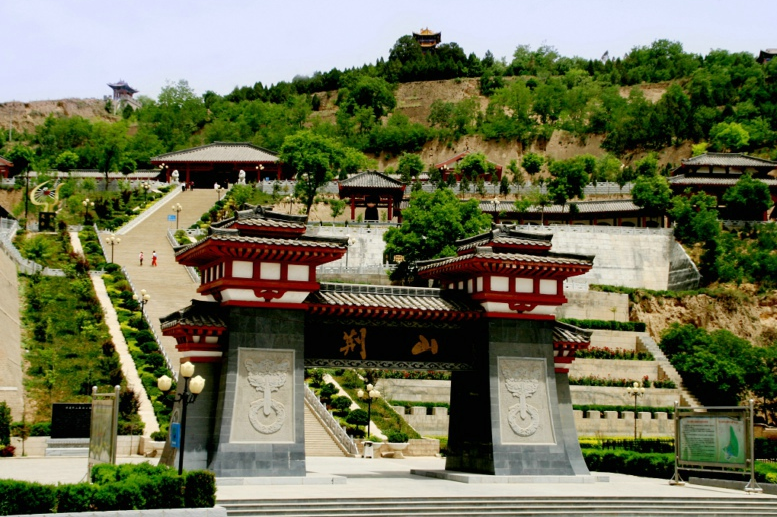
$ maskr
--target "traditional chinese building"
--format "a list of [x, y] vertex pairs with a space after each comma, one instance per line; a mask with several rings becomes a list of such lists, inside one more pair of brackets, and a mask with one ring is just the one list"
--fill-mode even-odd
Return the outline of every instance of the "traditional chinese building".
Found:
[[216, 142], [206, 145], [164, 154], [151, 159], [152, 165], [160, 168], [165, 181], [170, 181], [174, 171], [178, 171], [179, 181], [194, 184], [194, 188], [212, 188], [216, 182], [222, 187], [239, 182], [242, 171], [246, 182], [256, 182], [265, 179], [285, 179], [281, 164], [276, 153], [246, 142]]
[[[773, 202], [777, 200], [777, 180], [774, 176], [777, 162], [754, 157], [739, 153], [706, 153], [683, 161], [681, 166], [674, 170], [669, 180], [669, 185], [675, 195], [683, 194], [689, 189], [693, 192], [702, 191], [717, 198], [719, 205], [723, 204], [723, 195], [730, 187], [734, 186], [743, 174], [749, 174], [754, 178], [768, 185]], [[767, 213], [762, 217], [767, 220]]]
[[767, 63], [773, 59], [777, 54], [777, 48], [769, 48], [771, 49], [761, 50], [757, 59], [756, 59], [758, 63], [763, 64]]
[[441, 43], [441, 33], [432, 31], [427, 28], [419, 30], [421, 31], [412, 33], [413, 37], [419, 44], [424, 52], [433, 51], [437, 45]]
[[399, 208], [402, 201], [406, 186], [400, 181], [395, 180], [384, 174], [374, 171], [366, 171], [338, 182], [339, 198], [349, 201], [351, 221], [356, 219], [356, 208], [365, 208], [364, 221], [380, 221], [379, 209], [386, 209], [387, 221], [391, 222], [395, 214], [400, 215]]
[[4, 178], [8, 178], [10, 174], [11, 170], [14, 164], [0, 155], [0, 175]]
[[591, 269], [592, 257], [553, 253], [549, 238], [526, 235], [505, 226], [458, 243], [458, 256], [420, 263], [419, 275], [439, 282], [443, 289], [317, 283], [315, 266], [338, 259], [346, 252], [346, 240], [307, 236], [303, 217], [279, 214], [254, 206], [212, 226], [207, 238], [176, 251], [177, 262], [200, 270], [203, 299], [162, 319], [163, 334], [175, 337], [184, 359], [198, 363], [198, 373], [206, 378], [205, 390], [188, 410], [185, 468], [210, 468], [219, 477], [305, 476], [303, 377], [305, 367], [327, 367], [452, 370], [452, 412], [446, 470], [484, 474], [576, 476], [589, 474], [577, 442], [566, 370], [578, 349], [588, 347], [590, 333], [554, 321], [553, 308], [565, 302], [563, 280]]
[[[447, 160], [434, 165], [434, 168], [440, 170], [443, 180], [448, 182], [448, 176], [454, 175], [457, 182], [461, 181], [461, 175], [456, 170], [457, 164], [465, 157], [470, 154], [470, 151], [464, 151]], [[489, 161], [488, 163], [492, 165], [495, 171], [496, 177], [497, 180], [501, 180], [503, 170], [502, 166]], [[493, 178], [491, 173], [486, 173], [480, 176], [485, 182], [491, 182]]]
[[138, 100], [134, 99], [133, 95], [139, 91], [129, 86], [124, 80], [121, 80], [116, 83], [108, 83], [108, 85], [113, 91], [113, 96], [112, 98], [116, 109], [125, 104], [131, 105], [133, 109], [137, 109], [142, 106]]

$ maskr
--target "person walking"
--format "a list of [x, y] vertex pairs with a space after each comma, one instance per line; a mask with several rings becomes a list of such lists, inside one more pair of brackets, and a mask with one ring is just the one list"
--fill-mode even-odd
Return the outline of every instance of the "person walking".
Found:
[[142, 251], [140, 251], [139, 256], [139, 263], [141, 267], [143, 264], [143, 262], [144, 256]]
[[157, 255], [155, 251], [155, 249], [152, 253], [152, 261], [151, 265], [152, 267], [156, 267], [158, 265], [157, 262]]

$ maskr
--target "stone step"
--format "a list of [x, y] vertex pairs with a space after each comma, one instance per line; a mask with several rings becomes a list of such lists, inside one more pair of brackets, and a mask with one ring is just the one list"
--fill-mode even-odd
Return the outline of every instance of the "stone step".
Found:
[[224, 506], [229, 516], [312, 515], [323, 515], [345, 517], [371, 515], [391, 516], [458, 515], [603, 515], [634, 516], [704, 515], [719, 516], [758, 515], [777, 515], [777, 508], [773, 499], [767, 500], [737, 496], [730, 498], [630, 498], [608, 497], [576, 498], [465, 497], [439, 498], [344, 499], [238, 501], [219, 501], [219, 505]]
[[58, 447], [56, 448], [47, 448], [45, 451], [45, 457], [88, 457], [89, 447]]
[[306, 456], [317, 457], [341, 457], [346, 455], [341, 449], [319, 421], [314, 415], [306, 403], [305, 405], [304, 419], [305, 439], [305, 450]]

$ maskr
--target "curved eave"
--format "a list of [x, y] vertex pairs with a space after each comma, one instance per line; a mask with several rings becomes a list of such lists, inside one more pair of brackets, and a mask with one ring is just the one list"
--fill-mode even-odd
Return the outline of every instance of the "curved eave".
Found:
[[592, 268], [592, 264], [565, 264], [539, 261], [519, 260], [490, 259], [479, 257], [450, 262], [436, 267], [432, 266], [427, 269], [418, 272], [422, 278], [457, 279], [466, 274], [480, 274], [484, 273], [511, 276], [522, 276], [527, 275], [542, 278], [566, 278], [585, 274]]
[[347, 317], [368, 317], [376, 319], [407, 320], [440, 321], [472, 321], [482, 317], [484, 313], [476, 311], [454, 311], [432, 310], [370, 306], [333, 305], [329, 304], [317, 304], [307, 304], [308, 312], [313, 315]]
[[177, 263], [192, 267], [198, 267], [209, 264], [220, 258], [227, 258], [251, 261], [261, 260], [274, 261], [281, 261], [290, 259], [299, 264], [321, 264], [341, 258], [347, 251], [346, 247], [300, 245], [292, 243], [275, 244], [263, 242], [247, 242], [221, 241], [208, 238], [193, 246], [182, 250], [176, 256]]

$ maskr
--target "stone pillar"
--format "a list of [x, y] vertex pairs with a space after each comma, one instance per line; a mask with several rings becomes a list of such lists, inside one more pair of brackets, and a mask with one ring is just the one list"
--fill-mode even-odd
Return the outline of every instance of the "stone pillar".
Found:
[[451, 413], [446, 469], [485, 474], [550, 476], [588, 474], [577, 442], [568, 383], [565, 374], [555, 374], [552, 338], [554, 321], [538, 320], [491, 319], [487, 323], [488, 346], [478, 348], [473, 371], [453, 373], [451, 389]]
[[304, 423], [304, 394], [302, 388], [304, 380], [304, 312], [300, 310], [229, 307], [229, 343], [225, 354], [216, 410], [216, 425], [212, 437], [213, 445], [208, 467], [219, 477], [305, 476]]
[[[194, 376], [202, 376], [205, 380], [205, 387], [194, 403], [190, 403], [187, 408], [187, 420], [185, 424], [185, 446], [183, 467], [185, 470], [204, 469], [208, 468], [208, 457], [207, 450], [209, 438], [213, 430], [213, 421], [212, 416], [215, 412], [216, 406], [221, 365], [217, 362], [201, 362], [196, 356], [184, 360], [190, 360], [195, 366]], [[182, 408], [180, 402], [174, 405], [172, 422], [179, 422]], [[177, 382], [177, 395], [180, 396], [184, 387], [184, 379], [179, 375]], [[178, 450], [174, 450], [175, 455], [173, 465], [176, 469], [179, 461]]]

